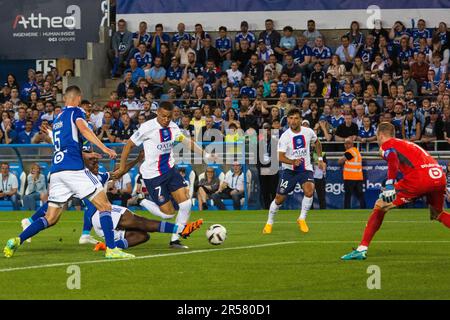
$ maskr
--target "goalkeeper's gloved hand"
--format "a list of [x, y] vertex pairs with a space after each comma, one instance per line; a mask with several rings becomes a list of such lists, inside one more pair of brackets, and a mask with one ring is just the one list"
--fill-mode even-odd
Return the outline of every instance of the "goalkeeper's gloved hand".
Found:
[[389, 180], [387, 180], [386, 183], [385, 187], [380, 197], [384, 202], [388, 203], [392, 203], [394, 200], [396, 196], [396, 192], [394, 186], [395, 180], [391, 179]]

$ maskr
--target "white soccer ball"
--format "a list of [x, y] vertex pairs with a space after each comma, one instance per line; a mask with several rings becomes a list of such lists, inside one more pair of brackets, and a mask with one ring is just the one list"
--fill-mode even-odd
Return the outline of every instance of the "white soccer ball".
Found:
[[215, 245], [219, 245], [223, 243], [226, 240], [227, 236], [227, 231], [225, 227], [219, 224], [214, 224], [209, 227], [206, 232], [206, 236], [210, 244]]

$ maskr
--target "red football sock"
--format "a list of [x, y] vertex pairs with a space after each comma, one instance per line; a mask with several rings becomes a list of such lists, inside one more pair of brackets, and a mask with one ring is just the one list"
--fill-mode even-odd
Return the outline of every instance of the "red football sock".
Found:
[[375, 234], [379, 229], [383, 221], [386, 212], [380, 209], [376, 208], [375, 208], [370, 216], [363, 235], [363, 238], [360, 244], [362, 246], [366, 246], [368, 247], [373, 238]]
[[438, 220], [439, 221], [444, 225], [449, 228], [450, 228], [450, 213], [444, 211], [439, 215]]

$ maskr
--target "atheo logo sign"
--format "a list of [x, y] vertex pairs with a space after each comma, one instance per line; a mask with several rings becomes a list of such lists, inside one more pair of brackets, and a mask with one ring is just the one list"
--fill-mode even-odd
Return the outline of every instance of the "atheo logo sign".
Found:
[[66, 14], [67, 12], [68, 16], [55, 16], [51, 17], [43, 15], [41, 12], [37, 13], [32, 13], [28, 16], [21, 15], [17, 15], [13, 23], [13, 29], [17, 29], [21, 26], [25, 30], [29, 29], [54, 28], [56, 29], [61, 28], [66, 28], [70, 30], [81, 29], [81, 10], [79, 6], [75, 5], [71, 5], [67, 7]]

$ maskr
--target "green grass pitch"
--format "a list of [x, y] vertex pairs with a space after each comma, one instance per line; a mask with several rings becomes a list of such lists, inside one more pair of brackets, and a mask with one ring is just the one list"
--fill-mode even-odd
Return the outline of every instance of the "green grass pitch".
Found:
[[[430, 222], [427, 210], [399, 210], [388, 213], [382, 228], [373, 242], [366, 261], [340, 261], [340, 256], [348, 252], [359, 242], [369, 211], [341, 211], [312, 211], [309, 216], [310, 234], [300, 234], [296, 224], [297, 212], [283, 211], [279, 212], [272, 235], [262, 235], [262, 229], [266, 220], [266, 213], [262, 211], [236, 212], [193, 212], [192, 218], [205, 218], [205, 225], [184, 243], [191, 247], [186, 251], [175, 251], [167, 247], [170, 235], [154, 233], [148, 243], [128, 250], [140, 258], [128, 261], [105, 261], [101, 253], [92, 252], [92, 246], [77, 245], [82, 225], [82, 214], [77, 212], [65, 212], [58, 225], [33, 238], [32, 243], [25, 243], [10, 260], [0, 256], [0, 299], [173, 299], [178, 300], [201, 299], [450, 299], [450, 231], [437, 222]], [[0, 216], [0, 244], [2, 249], [7, 239], [20, 233], [20, 221], [27, 213], [2, 212]], [[228, 230], [228, 238], [223, 245], [215, 247], [206, 242], [205, 229], [213, 223], [223, 224]], [[367, 286], [368, 266], [378, 265], [381, 275], [381, 289], [368, 290]], [[67, 288], [69, 265], [79, 265], [81, 273], [81, 288], [73, 290]]]

